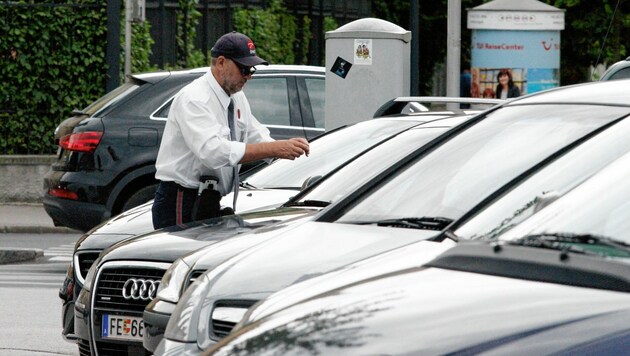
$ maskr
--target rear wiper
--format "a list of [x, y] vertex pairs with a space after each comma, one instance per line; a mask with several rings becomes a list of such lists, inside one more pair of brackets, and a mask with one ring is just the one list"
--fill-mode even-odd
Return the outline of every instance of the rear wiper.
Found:
[[318, 207], [325, 207], [331, 204], [331, 202], [330, 201], [310, 200], [305, 200], [303, 201], [289, 202], [284, 205], [287, 206], [299, 206]]
[[623, 242], [612, 239], [608, 237], [589, 234], [563, 233], [560, 232], [556, 233], [544, 233], [527, 235], [516, 240], [507, 242], [509, 245], [514, 245], [543, 248], [567, 251], [592, 255], [601, 256], [605, 254], [594, 252], [585, 248], [573, 244], [580, 244], [586, 246], [608, 247], [617, 251], [616, 255], [630, 257], [630, 245]]
[[438, 231], [442, 230], [448, 226], [449, 224], [453, 222], [453, 219], [442, 217], [405, 217], [407, 218], [388, 219], [372, 222], [366, 224], [374, 224], [378, 226], [383, 226], [405, 228], [409, 228], [427, 230], [433, 230]]

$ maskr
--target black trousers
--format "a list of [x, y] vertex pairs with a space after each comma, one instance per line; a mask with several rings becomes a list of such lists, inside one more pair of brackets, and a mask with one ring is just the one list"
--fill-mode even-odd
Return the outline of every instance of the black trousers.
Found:
[[192, 216], [193, 208], [197, 195], [197, 189], [185, 188], [173, 182], [167, 182], [161, 181], [155, 194], [154, 203], [152, 207], [152, 217], [154, 229], [158, 229], [170, 226], [184, 224], [193, 220]]

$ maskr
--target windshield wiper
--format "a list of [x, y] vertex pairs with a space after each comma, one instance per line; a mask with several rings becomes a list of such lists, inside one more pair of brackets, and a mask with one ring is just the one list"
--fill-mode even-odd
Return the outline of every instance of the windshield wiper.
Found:
[[287, 206], [299, 206], [318, 207], [325, 207], [331, 204], [331, 202], [330, 201], [310, 200], [306, 200], [302, 201], [290, 202], [284, 205]]
[[240, 187], [251, 189], [259, 189], [246, 181], [241, 181], [239, 184]]
[[[581, 234], [571, 233], [553, 232], [551, 233], [544, 233], [527, 235], [516, 240], [507, 242], [509, 245], [514, 245], [552, 249], [600, 256], [604, 255], [603, 250], [601, 254], [573, 244], [580, 244], [586, 246], [608, 247], [618, 251], [615, 255], [622, 255], [630, 258], [630, 245], [604, 236], [599, 236], [591, 234]], [[618, 252], [623, 251], [621, 254]]]
[[359, 223], [360, 224], [374, 224], [378, 226], [419, 229], [424, 230], [431, 230], [440, 231], [447, 227], [451, 223], [453, 222], [453, 219], [442, 217], [405, 217], [407, 218], [387, 219], [373, 222]]

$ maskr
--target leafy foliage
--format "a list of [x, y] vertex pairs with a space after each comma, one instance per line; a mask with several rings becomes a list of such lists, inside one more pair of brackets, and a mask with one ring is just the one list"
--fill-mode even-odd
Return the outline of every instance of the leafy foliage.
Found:
[[257, 47], [257, 54], [262, 57], [273, 63], [286, 63], [290, 64], [296, 62], [296, 54], [294, 51], [294, 44], [297, 40], [297, 22], [294, 16], [290, 15], [280, 0], [270, 0], [268, 9], [239, 9], [234, 12], [234, 26], [240, 32], [245, 33], [257, 43], [263, 43], [266, 45]]
[[68, 116], [73, 108], [83, 108], [91, 101], [103, 94], [107, 65], [105, 61], [106, 31], [106, 9], [101, 2], [87, 0], [76, 2], [58, 0], [63, 6], [52, 7], [31, 5], [30, 1], [11, 2], [12, 6], [0, 6], [0, 36], [0, 76], [2, 80], [0, 87], [0, 154], [45, 154], [55, 152], [53, 137], [54, 127]]

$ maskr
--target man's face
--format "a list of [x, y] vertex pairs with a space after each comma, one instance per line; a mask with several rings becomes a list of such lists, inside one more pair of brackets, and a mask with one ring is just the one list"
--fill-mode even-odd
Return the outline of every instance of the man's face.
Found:
[[[246, 82], [251, 78], [251, 75], [248, 68], [242, 68], [234, 61], [226, 57], [220, 56], [217, 62], [217, 66], [220, 76], [219, 84], [229, 96], [240, 91], [241, 91]], [[242, 72], [244, 72], [249, 74], [243, 76]]]

